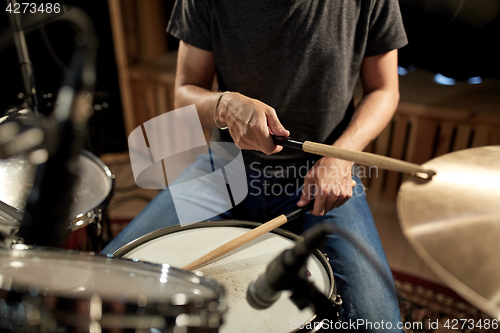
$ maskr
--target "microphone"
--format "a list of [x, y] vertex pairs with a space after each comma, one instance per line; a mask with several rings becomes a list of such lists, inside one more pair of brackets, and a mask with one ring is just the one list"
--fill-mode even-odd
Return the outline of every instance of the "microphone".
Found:
[[251, 282], [247, 290], [247, 301], [254, 309], [264, 309], [268, 308], [278, 300], [283, 290], [291, 290], [294, 284], [294, 280], [300, 277], [306, 277], [306, 272], [305, 265], [310, 254], [318, 247], [322, 246], [326, 241], [326, 236], [333, 232], [333, 226], [326, 224], [320, 224], [304, 232], [304, 239], [292, 248], [284, 251], [269, 264], [265, 272]]

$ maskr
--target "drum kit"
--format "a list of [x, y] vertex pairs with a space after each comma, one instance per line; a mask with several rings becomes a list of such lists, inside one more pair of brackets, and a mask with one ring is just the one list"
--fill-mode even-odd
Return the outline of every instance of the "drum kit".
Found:
[[[67, 79], [59, 94], [57, 106], [50, 119], [37, 122], [31, 129], [41, 129], [44, 139], [8, 129], [21, 120], [0, 122], [0, 232], [2, 236], [0, 254], [0, 329], [18, 332], [128, 331], [197, 332], [283, 332], [290, 328], [290, 317], [305, 323], [318, 323], [325, 319], [339, 320], [338, 310], [342, 301], [337, 292], [332, 270], [326, 257], [311, 245], [326, 236], [325, 230], [300, 237], [277, 227], [308, 210], [310, 206], [262, 224], [238, 221], [213, 221], [161, 229], [136, 239], [107, 257], [95, 255], [91, 252], [76, 252], [47, 246], [56, 245], [76, 231], [92, 227], [98, 238], [103, 213], [112, 194], [113, 178], [109, 168], [91, 153], [81, 150], [81, 130], [88, 120], [94, 74], [95, 41], [86, 16], [75, 9], [65, 19], [74, 21], [86, 38], [81, 39]], [[500, 147], [485, 147], [460, 151], [439, 157], [421, 166], [378, 155], [346, 150], [307, 141], [301, 142], [288, 138], [272, 137], [276, 144], [320, 155], [345, 159], [358, 163], [411, 174], [401, 187], [398, 199], [398, 209], [403, 231], [417, 251], [445, 282], [477, 307], [496, 318], [500, 318], [500, 270], [495, 253], [500, 252], [500, 214], [497, 209], [500, 198]], [[260, 303], [257, 295], [273, 289], [271, 297]], [[291, 272], [298, 277], [284, 282]], [[79, 182], [75, 176], [75, 166], [79, 166]], [[204, 257], [220, 247], [215, 256]], [[313, 325], [312, 331], [318, 331], [322, 325]], [[276, 282], [265, 287], [266, 279]], [[194, 259], [206, 257], [200, 263]], [[202, 265], [200, 270], [188, 271]]]

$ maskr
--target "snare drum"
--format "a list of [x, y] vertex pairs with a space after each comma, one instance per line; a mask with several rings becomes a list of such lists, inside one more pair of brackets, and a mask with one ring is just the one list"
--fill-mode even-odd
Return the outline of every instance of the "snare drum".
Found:
[[[220, 331], [224, 333], [243, 332], [253, 333], [258, 332], [289, 332], [300, 326], [306, 325], [315, 319], [315, 315], [311, 309], [307, 308], [301, 311], [290, 301], [288, 292], [284, 292], [279, 300], [267, 310], [256, 310], [251, 307], [246, 300], [246, 292], [249, 284], [255, 277], [264, 272], [268, 264], [283, 251], [294, 246], [300, 238], [293, 233], [280, 229], [275, 230], [262, 236], [219, 259], [198, 269], [206, 275], [222, 283], [226, 287], [228, 311]], [[114, 255], [120, 257], [139, 259], [157, 263], [167, 263], [173, 266], [182, 267], [224, 243], [245, 233], [259, 225], [252, 222], [222, 221], [210, 221], [197, 223], [182, 227], [176, 226], [159, 230], [146, 235], [135, 240], [116, 251]], [[326, 295], [331, 299], [332, 295], [336, 295], [336, 288], [332, 270], [325, 256], [317, 250], [308, 260], [307, 269], [310, 274], [309, 279]]]
[[217, 332], [225, 310], [223, 286], [211, 279], [203, 277], [200, 273], [191, 273], [165, 265], [159, 265], [116, 258], [110, 258], [78, 252], [35, 249], [28, 250], [0, 250], [0, 320], [1, 330], [9, 330], [13, 332], [80, 332], [123, 331], [148, 332], [151, 327], [164, 332]]
[[[111, 198], [113, 185], [113, 176], [110, 170], [98, 157], [87, 151], [82, 150], [78, 163], [80, 170], [80, 176], [73, 195], [73, 202], [67, 229], [69, 234], [92, 225], [93, 230], [83, 230], [70, 236], [66, 243], [71, 248], [77, 248], [89, 237], [100, 237], [102, 216]], [[18, 229], [20, 225], [20, 218], [25, 208], [27, 198], [30, 194], [34, 179], [35, 167], [25, 157], [17, 157], [0, 161], [0, 201], [7, 205], [0, 205], [0, 231], [4, 237]]]

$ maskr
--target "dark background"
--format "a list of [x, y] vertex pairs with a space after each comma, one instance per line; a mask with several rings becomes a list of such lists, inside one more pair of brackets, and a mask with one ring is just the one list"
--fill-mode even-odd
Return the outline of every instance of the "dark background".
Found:
[[409, 44], [399, 51], [399, 62], [402, 67], [414, 66], [457, 79], [465, 79], [476, 76], [500, 78], [500, 14], [500, 0], [455, 0], [451, 1], [441, 0], [400, 0], [400, 7], [409, 42]]
[[[410, 44], [400, 51], [399, 62], [402, 67], [414, 66], [461, 80], [476, 76], [495, 78], [500, 79], [500, 53], [499, 42], [500, 30], [499, 1], [495, 0], [454, 1], [436, 0], [400, 0], [402, 15]], [[89, 139], [86, 148], [97, 154], [126, 151], [127, 143], [124, 130], [116, 67], [107, 1], [65, 1], [69, 5], [78, 6], [87, 12], [94, 22], [100, 43], [97, 64], [97, 80], [95, 102], [101, 106], [104, 101], [109, 107], [96, 111], [89, 124]], [[63, 71], [53, 58], [39, 29], [35, 29], [26, 36], [31, 60], [34, 66], [38, 92], [56, 94], [63, 78]], [[0, 113], [4, 113], [11, 106], [21, 104], [17, 97], [18, 93], [24, 92], [14, 44], [7, 42], [3, 38], [0, 47], [0, 95]], [[45, 25], [46, 34], [54, 51], [63, 63], [67, 64], [72, 55], [74, 31], [65, 23], [55, 23]], [[0, 34], [5, 37], [10, 28], [6, 13], [2, 12], [0, 16]], [[54, 97], [43, 99], [44, 113], [50, 113]], [[165, 34], [170, 50], [175, 49], [178, 45], [173, 38]], [[165, 6], [165, 16], [169, 17], [174, 1], [168, 0]], [[6, 4], [2, 1], [2, 9]]]
[[[107, 1], [65, 1], [66, 4], [73, 5], [83, 9], [93, 20], [99, 43], [97, 63], [97, 76], [96, 93], [93, 100], [98, 104], [107, 103], [108, 107], [100, 110], [96, 110], [89, 124], [89, 138], [86, 149], [98, 154], [109, 152], [127, 151], [127, 145], [124, 128], [117, 73]], [[52, 93], [56, 94], [62, 82], [64, 73], [52, 57], [44, 41], [41, 31], [37, 27], [26, 34], [26, 38], [30, 59], [33, 64], [37, 90], [42, 94]], [[0, 54], [0, 72], [2, 73], [0, 81], [0, 112], [5, 112], [8, 107], [21, 103], [17, 98], [18, 92], [24, 92], [15, 46], [13, 43]], [[69, 64], [73, 51], [73, 41], [75, 33], [73, 29], [68, 23], [59, 22], [44, 25], [46, 34], [55, 53], [64, 64]], [[46, 103], [52, 103], [55, 96], [52, 98], [42, 99], [42, 113], [51, 113], [52, 107]], [[1, 32], [10, 29], [10, 24], [5, 12], [1, 12]], [[1, 0], [2, 8], [5, 6], [5, 2]]]

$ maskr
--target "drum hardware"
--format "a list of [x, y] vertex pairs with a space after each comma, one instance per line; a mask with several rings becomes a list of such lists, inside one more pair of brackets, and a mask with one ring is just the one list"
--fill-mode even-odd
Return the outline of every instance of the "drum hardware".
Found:
[[70, 66], [58, 95], [58, 101], [55, 108], [50, 117], [45, 123], [53, 131], [45, 131], [46, 138], [47, 160], [37, 167], [33, 188], [28, 198], [18, 235], [29, 244], [56, 246], [64, 239], [71, 204], [73, 187], [76, 182], [78, 170], [77, 155], [82, 145], [86, 124], [91, 114], [92, 96], [93, 87], [95, 82], [95, 58], [97, 42], [93, 32], [93, 26], [87, 15], [77, 8], [74, 8], [66, 14], [57, 18], [71, 21], [78, 31], [80, 37]]
[[43, 125], [43, 124], [34, 119], [28, 119], [28, 117], [17, 114], [14, 116], [12, 113], [0, 119], [0, 159], [5, 159], [13, 157], [23, 153], [29, 153], [29, 156], [32, 161], [39, 164], [44, 162], [44, 160], [36, 157], [40, 155], [40, 151], [44, 151], [43, 147], [46, 137], [46, 130]]
[[[20, 18], [20, 13], [16, 13], [13, 11], [7, 13], [13, 33], [14, 41], [19, 63], [21, 67], [21, 71], [24, 88], [26, 92], [26, 97], [25, 101], [34, 112], [37, 117], [38, 115], [38, 102], [37, 93], [33, 71], [33, 65], [30, 60], [23, 29]], [[18, 2], [15, 0], [7, 0], [7, 2], [12, 8]]]
[[342, 301], [339, 295], [336, 295], [335, 299], [331, 301], [313, 284], [308, 279], [305, 266], [311, 253], [317, 248], [324, 246], [328, 235], [333, 233], [335, 230], [332, 225], [324, 224], [319, 224], [305, 232], [302, 240], [291, 249], [285, 250], [268, 265], [266, 271], [250, 283], [247, 289], [246, 298], [249, 304], [254, 308], [260, 310], [268, 308], [278, 300], [284, 290], [290, 290], [293, 294], [289, 297], [295, 305], [301, 310], [309, 306], [313, 308], [320, 318], [330, 320], [335, 322], [340, 321], [340, 308]]
[[[72, 226], [67, 227], [68, 216], [74, 199], [72, 188], [76, 178], [76, 167], [91, 158], [78, 156], [86, 123], [91, 113], [92, 87], [95, 79], [94, 64], [96, 42], [89, 20], [78, 9], [74, 8], [62, 18], [73, 22], [80, 31], [78, 47], [62, 88], [58, 94], [58, 103], [49, 120], [42, 120], [51, 130], [43, 131], [48, 157], [37, 170], [28, 202], [24, 208], [19, 233], [7, 237], [11, 250], [0, 250], [0, 319], [2, 327], [16, 331], [76, 331], [127, 330], [146, 331], [153, 327], [166, 332], [217, 332], [225, 309], [224, 290], [221, 285], [197, 273], [184, 272], [166, 265], [155, 265], [80, 254], [36, 249], [28, 244], [57, 245], [69, 229], [78, 231], [87, 225], [101, 235], [101, 223], [89, 223], [94, 219], [103, 219], [102, 209], [96, 206], [92, 212], [80, 213]], [[29, 149], [20, 149], [16, 152], [25, 152]]]
[[0, 124], [6, 123], [7, 121], [11, 120], [15, 121], [16, 120], [22, 119], [23, 121], [27, 121], [27, 119], [31, 119], [34, 118], [34, 114], [32, 110], [26, 107], [20, 106], [14, 106], [9, 108], [8, 108], [4, 115], [5, 116], [0, 117]]
[[[200, 268], [205, 275], [218, 281], [226, 287], [228, 311], [224, 318], [224, 323], [220, 329], [220, 333], [247, 332], [251, 333], [258, 332], [290, 332], [290, 319], [294, 318], [301, 322], [319, 323], [319, 318], [309, 307], [301, 311], [286, 297], [280, 298], [275, 305], [265, 311], [259, 311], [252, 308], [246, 300], [246, 291], [248, 285], [256, 275], [265, 271], [267, 266], [272, 259], [284, 250], [292, 247], [300, 241], [301, 237], [280, 228], [277, 228], [265, 234], [226, 256], [220, 258]], [[256, 228], [261, 223], [226, 220], [200, 222], [184, 226], [175, 226], [154, 231], [135, 240], [117, 250], [112, 256], [167, 264], [179, 267], [208, 251], [216, 246]], [[307, 269], [311, 274], [310, 278], [325, 296], [331, 299], [336, 299], [337, 290], [332, 269], [328, 262], [319, 250], [314, 250], [307, 263]]]

